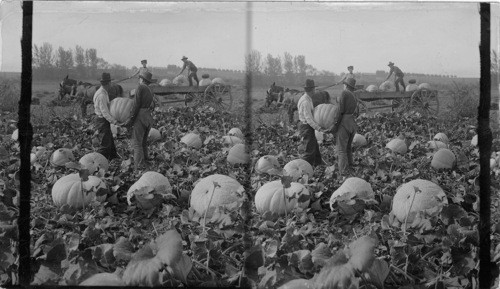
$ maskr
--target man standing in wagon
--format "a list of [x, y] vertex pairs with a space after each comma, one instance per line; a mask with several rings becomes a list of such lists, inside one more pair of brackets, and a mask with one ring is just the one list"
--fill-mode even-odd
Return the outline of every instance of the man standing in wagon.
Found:
[[[142, 67], [141, 67], [131, 76], [128, 78], [132, 78], [136, 76], [139, 76], [146, 72], [150, 72], [148, 68], [147, 67], [147, 60], [141, 60], [141, 63]], [[139, 84], [141, 83], [140, 80], [140, 76], [139, 79]]]
[[388, 66], [390, 67], [390, 71], [389, 74], [385, 80], [386, 82], [394, 72], [395, 78], [394, 83], [396, 90], [396, 92], [399, 92], [399, 84], [401, 84], [403, 88], [402, 92], [403, 91], [404, 92], [406, 88], [403, 77], [404, 77], [404, 73], [402, 71], [399, 67], [395, 66], [393, 62], [389, 62]]
[[193, 63], [192, 61], [188, 60], [189, 59], [185, 56], [183, 56], [181, 60], [185, 63], [184, 64], [180, 72], [179, 72], [177, 76], [181, 75], [186, 68], [188, 68], [188, 76], [189, 86], [193, 86], [193, 79], [196, 80], [197, 84], [198, 87], [199, 85], [199, 81], [197, 75], [197, 68]]

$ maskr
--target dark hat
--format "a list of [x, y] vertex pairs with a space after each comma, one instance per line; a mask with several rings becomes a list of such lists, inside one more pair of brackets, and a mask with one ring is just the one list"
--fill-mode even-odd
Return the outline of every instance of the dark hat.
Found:
[[156, 82], [156, 79], [152, 79], [152, 74], [150, 72], [147, 71], [143, 72], [138, 76], [143, 79], [149, 83]]
[[101, 83], [104, 83], [112, 81], [114, 79], [111, 79], [110, 73], [103, 72], [100, 80]]
[[350, 78], [346, 80], [342, 83], [345, 84], [353, 89], [357, 88], [355, 87], [356, 81], [354, 78]]
[[312, 88], [316, 87], [314, 81], [315, 80], [310, 79], [306, 79], [306, 82], [304, 88]]
[[147, 60], [141, 60], [141, 63], [147, 63]]
[[395, 64], [393, 62], [389, 62], [388, 66], [391, 66]]
[[353, 69], [353, 66], [349, 66], [346, 68], [350, 69]]
[[185, 56], [183, 56], [181, 60], [186, 60], [189, 59]]

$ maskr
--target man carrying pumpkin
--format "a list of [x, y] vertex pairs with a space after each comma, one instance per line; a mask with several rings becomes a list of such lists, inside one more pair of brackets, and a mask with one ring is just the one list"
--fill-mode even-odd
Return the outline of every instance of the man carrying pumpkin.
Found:
[[188, 68], [188, 76], [189, 86], [193, 86], [193, 79], [196, 80], [197, 84], [198, 87], [199, 85], [199, 81], [197, 75], [197, 68], [192, 61], [188, 60], [189, 59], [185, 56], [183, 56], [181, 60], [184, 62], [183, 66], [181, 70], [178, 74], [177, 76], [181, 75], [183, 71], [187, 68]]
[[93, 97], [94, 107], [96, 116], [95, 123], [98, 134], [100, 146], [97, 152], [103, 155], [110, 161], [115, 158], [120, 159], [115, 146], [110, 124], [118, 125], [118, 123], [116, 119], [111, 116], [109, 109], [110, 103], [108, 91], [110, 90], [111, 81], [111, 77], [109, 73], [103, 72], [100, 82], [101, 84], [100, 88], [96, 91]]
[[130, 119], [125, 124], [125, 126], [133, 126], [132, 131], [132, 142], [134, 149], [134, 169], [137, 170], [142, 166], [149, 166], [147, 143], [149, 133], [154, 122], [151, 112], [154, 107], [154, 99], [153, 94], [149, 86], [149, 85], [157, 80], [152, 80], [152, 74], [146, 71], [139, 74], [140, 83], [136, 90], [134, 98], [134, 107], [133, 107]]
[[336, 135], [336, 146], [339, 170], [340, 174], [348, 173], [353, 164], [352, 147], [352, 142], [357, 130], [357, 126], [353, 115], [357, 106], [357, 101], [353, 93], [355, 89], [356, 80], [353, 77], [344, 81], [344, 90], [338, 99], [339, 111], [337, 119], [334, 121], [334, 125], [331, 132]]
[[404, 74], [401, 69], [396, 66], [395, 66], [393, 62], [389, 62], [388, 66], [390, 67], [390, 70], [389, 74], [385, 80], [386, 82], [394, 72], [395, 78], [394, 83], [396, 90], [396, 92], [399, 92], [399, 84], [401, 84], [403, 88], [403, 92], [405, 91], [406, 87], [403, 77], [404, 77]]
[[326, 132], [326, 130], [322, 129], [320, 125], [315, 122], [313, 117], [314, 109], [312, 97], [313, 97], [315, 90], [315, 84], [313, 79], [307, 79], [304, 88], [305, 92], [298, 101], [297, 105], [299, 117], [299, 123], [298, 127], [305, 150], [302, 158], [308, 162], [313, 166], [321, 165], [324, 164], [321, 155], [315, 134], [315, 130], [322, 132]]

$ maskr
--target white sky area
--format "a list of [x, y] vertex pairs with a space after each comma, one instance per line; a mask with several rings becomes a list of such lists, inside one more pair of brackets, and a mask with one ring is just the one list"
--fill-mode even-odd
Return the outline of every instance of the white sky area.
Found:
[[[345, 72], [348, 65], [353, 65], [356, 72], [388, 71], [387, 62], [392, 61], [405, 72], [454, 75], [465, 77], [479, 77], [479, 52], [480, 30], [479, 3], [467, 2], [409, 2], [401, 3], [295, 2], [255, 2], [251, 3], [252, 47], [262, 53], [263, 60], [269, 54], [282, 57], [286, 51], [294, 56], [304, 55], [307, 63], [320, 70], [326, 70], [337, 73]], [[32, 43], [40, 46], [44, 42], [51, 43], [55, 52], [60, 46], [67, 49], [80, 45], [85, 49], [96, 48], [98, 56], [113, 64], [120, 64], [127, 67], [140, 66], [140, 59], [147, 59], [150, 66], [182, 65], [180, 59], [184, 54], [200, 67], [244, 70], [247, 38], [247, 2], [132, 2], [34, 1]], [[21, 48], [20, 44], [22, 21], [21, 1], [2, 0], [0, 8], [1, 42], [1, 71], [21, 71]], [[498, 50], [499, 3], [492, 3], [492, 47]]]

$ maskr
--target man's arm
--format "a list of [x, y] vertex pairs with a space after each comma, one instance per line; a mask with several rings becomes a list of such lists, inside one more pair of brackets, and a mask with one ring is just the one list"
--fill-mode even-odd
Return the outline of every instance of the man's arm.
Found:
[[103, 93], [101, 93], [100, 96], [97, 97], [98, 106], [105, 119], [112, 124], [116, 124], [117, 122], [111, 115], [107, 104], [109, 101], [109, 99], [107, 95]]
[[298, 109], [302, 111], [306, 121], [312, 128], [319, 131], [323, 131], [321, 127], [314, 121], [313, 116], [311, 112], [312, 108], [312, 104], [308, 102], [304, 101], [304, 103], [303, 101]]
[[393, 73], [393, 70], [395, 69], [391, 68], [389, 74], [385, 80], [386, 82], [388, 80]]
[[184, 71], [187, 65], [186, 64], [185, 62], [181, 70], [178, 74], [179, 75]]
[[133, 107], [130, 119], [130, 122], [133, 123], [138, 114], [142, 104], [141, 102], [143, 93], [143, 87], [140, 85], [139, 85], [136, 90], [136, 92], [134, 98], [134, 107]]

